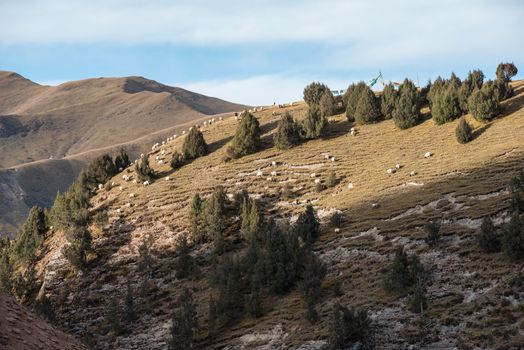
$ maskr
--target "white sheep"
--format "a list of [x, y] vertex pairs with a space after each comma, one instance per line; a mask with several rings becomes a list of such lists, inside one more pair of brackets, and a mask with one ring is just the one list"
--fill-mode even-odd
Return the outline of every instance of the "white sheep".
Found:
[[123, 189], [123, 186], [119, 186], [119, 190], [122, 191], [123, 191], [124, 187]]
[[126, 202], [126, 207], [128, 207], [128, 208], [132, 207], [132, 204], [128, 202], [127, 204]]
[[186, 133], [186, 131], [184, 129], [182, 132], [182, 135], [185, 135]]
[[317, 179], [314, 180], [315, 185], [316, 184], [318, 184], [322, 181], [321, 180], [317, 178]]
[[428, 151], [428, 153], [427, 151], [424, 155], [424, 158], [428, 158], [432, 156], [432, 153]]
[[135, 179], [134, 178], [132, 182], [135, 184], [137, 184], [137, 180]]
[[52, 231], [54, 228], [54, 226], [50, 226], [49, 229]]
[[314, 178], [318, 175], [315, 173], [311, 173], [310, 176], [312, 178]]
[[395, 167], [397, 169], [399, 169], [403, 166], [400, 164], [396, 164]]
[[211, 120], [214, 124], [216, 120], [217, 119], [213, 118]]
[[116, 211], [117, 213], [121, 213], [121, 209], [119, 207]]
[[170, 177], [168, 175], [165, 179], [166, 181], [170, 181]]
[[164, 148], [161, 152], [161, 155], [165, 155], [166, 153], [165, 149]]
[[348, 189], [353, 189], [354, 187], [353, 183], [349, 183], [348, 185]]
[[337, 233], [341, 232], [340, 231], [340, 229], [339, 228], [335, 228], [334, 232]]
[[160, 160], [160, 156], [156, 156], [155, 159], [155, 160], [159, 161], [157, 160]]
[[277, 164], [277, 162], [276, 161], [272, 161], [271, 164], [274, 168]]
[[130, 198], [134, 198], [135, 196], [135, 194], [134, 193], [130, 193], [129, 196]]
[[379, 204], [377, 203], [372, 203], [372, 208], [378, 208], [379, 206]]
[[159, 164], [157, 165], [163, 165], [164, 163], [165, 162], [161, 159], [160, 160], [159, 159], [157, 163]]
[[103, 185], [102, 184], [98, 184], [98, 189], [100, 189], [100, 191], [103, 187]]
[[336, 158], [334, 157], [332, 157], [330, 158], [332, 162], [335, 162], [336, 160]]
[[111, 187], [117, 186], [116, 185], [116, 183], [115, 182], [111, 182]]
[[140, 158], [144, 158], [144, 154], [142, 153], [141, 152]]
[[277, 176], [277, 172], [276, 171], [272, 171], [271, 174], [271, 176]]
[[416, 171], [411, 171], [410, 174], [410, 176], [414, 176], [418, 174], [417, 173]]
[[394, 168], [389, 168], [388, 170], [387, 168], [387, 173], [390, 174], [392, 174], [396, 172], [396, 169]]
[[149, 186], [150, 184], [151, 183], [147, 180], [143, 182], [144, 187], [145, 186]]
[[173, 137], [173, 139], [176, 139], [178, 135], [176, 134], [174, 134]]
[[207, 126], [207, 121], [204, 121], [203, 124], [205, 126]]
[[123, 171], [123, 168], [121, 167], [119, 167], [118, 171], [121, 172]]
[[260, 170], [259, 170], [256, 172], [256, 176], [263, 176], [263, 172]]
[[323, 157], [327, 160], [331, 159], [330, 158], [330, 156], [331, 155], [327, 154]]

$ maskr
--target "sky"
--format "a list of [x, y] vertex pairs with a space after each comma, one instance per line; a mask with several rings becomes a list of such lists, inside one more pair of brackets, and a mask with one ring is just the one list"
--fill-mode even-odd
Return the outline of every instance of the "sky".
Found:
[[524, 78], [524, 2], [519, 0], [437, 0], [288, 0], [190, 0], [0, 0], [0, 70], [14, 71], [40, 84], [56, 85], [66, 81], [98, 77], [140, 76], [234, 102], [255, 105], [287, 102], [301, 99], [304, 86], [313, 81], [325, 82], [333, 90], [345, 89], [350, 83], [374, 78], [381, 71], [385, 81], [400, 81], [407, 77], [422, 85], [439, 75], [448, 76], [453, 71], [462, 78], [472, 69], [482, 69], [488, 78], [493, 78], [498, 63], [509, 61], [522, 68], [517, 77]]

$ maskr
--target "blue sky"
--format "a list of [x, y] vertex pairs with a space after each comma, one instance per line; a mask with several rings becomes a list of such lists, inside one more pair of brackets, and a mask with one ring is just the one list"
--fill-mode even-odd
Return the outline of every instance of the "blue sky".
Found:
[[464, 77], [470, 69], [481, 68], [488, 77], [493, 77], [496, 66], [500, 61], [513, 61], [522, 70], [517, 77], [523, 77], [524, 67], [524, 3], [518, 0], [466, 1], [380, 0], [376, 1], [324, 0], [283, 1], [197, 0], [188, 1], [144, 0], [0, 0], [0, 70], [15, 71], [36, 82], [53, 85], [66, 81], [93, 77], [139, 75], [168, 84], [237, 102], [255, 105], [300, 99], [304, 85], [312, 81], [323, 81], [333, 89], [344, 89], [350, 82], [372, 79], [380, 69], [386, 80], [398, 81], [408, 77], [423, 84], [439, 75], [447, 76], [453, 71]]

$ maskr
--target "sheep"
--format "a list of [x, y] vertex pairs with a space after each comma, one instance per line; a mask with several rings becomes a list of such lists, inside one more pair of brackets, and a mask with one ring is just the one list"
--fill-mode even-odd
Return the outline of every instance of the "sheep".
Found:
[[274, 168], [277, 164], [277, 162], [276, 161], [272, 161], [271, 164]]
[[238, 121], [239, 120], [238, 116], [236, 116], [234, 117], [235, 121]]
[[327, 160], [331, 159], [330, 158], [330, 156], [331, 155], [327, 154], [323, 157]]
[[379, 204], [377, 203], [372, 203], [372, 208], [378, 208], [379, 206]]
[[411, 171], [410, 174], [410, 176], [414, 176], [418, 174], [417, 173], [416, 171]]
[[340, 229], [339, 228], [335, 228], [334, 232], [336, 233], [340, 233]]
[[157, 163], [159, 164], [157, 165], [163, 165], [164, 163], [165, 162], [161, 159], [160, 160], [159, 159]]
[[49, 229], [50, 230], [52, 231], [54, 228], [54, 226], [50, 226]]
[[400, 164], [396, 164], [395, 167], [397, 169], [399, 169], [403, 166]]
[[134, 193], [130, 193], [129, 196], [130, 198], [134, 198], [135, 196], [135, 194]]
[[213, 118], [211, 120], [214, 124], [216, 120], [217, 119]]
[[140, 158], [144, 158], [144, 154], [142, 153], [141, 152]]
[[428, 153], [427, 151], [424, 155], [424, 158], [428, 158], [432, 156], [432, 153], [428, 151]]
[[155, 159], [155, 160], [159, 161], [157, 160], [160, 160], [160, 156], [156, 156]]
[[166, 181], [170, 181], [170, 177], [168, 176], [166, 177], [165, 178]]
[[315, 173], [311, 173], [310, 176], [312, 178], [314, 178], [318, 175]]
[[123, 170], [122, 166], [121, 168], [120, 166], [118, 169], [119, 172], [122, 172]]
[[182, 135], [185, 135], [186, 133], [186, 131], [184, 129], [182, 132]]
[[161, 152], [161, 155], [165, 155], [166, 153], [165, 149], [164, 148]]
[[136, 184], [138, 183], [136, 179], [132, 179], [134, 180], [132, 181], [135, 185]]
[[224, 118], [220, 117], [218, 117], [219, 122], [220, 121], [224, 120]]
[[321, 180], [317, 178], [317, 179], [314, 180], [314, 183], [317, 184], [321, 183]]
[[123, 175], [122, 178], [124, 181], [129, 181], [130, 180], [130, 176], [128, 175]]
[[101, 189], [103, 188], [103, 184], [98, 184], [98, 189], [102, 190]]
[[130, 208], [131, 206], [132, 208], [132, 205], [129, 201], [127, 204], [126, 202], [126, 207]]
[[203, 124], [205, 126], [207, 126], [207, 121], [204, 121]]
[[161, 141], [163, 142], [160, 144], [165, 145], [165, 141]]
[[193, 126], [192, 125], [189, 129], [189, 131], [192, 131], [193, 130]]
[[277, 172], [276, 171], [272, 171], [271, 174], [271, 176], [277, 176]]
[[179, 136], [176, 134], [175, 134], [173, 135], [173, 139], [175, 139]]
[[147, 180], [143, 182], [144, 187], [145, 186], [149, 186], [150, 184], [151, 183]]
[[388, 170], [387, 168], [387, 173], [390, 174], [392, 174], [396, 172], [396, 169], [394, 168], [389, 168]]
[[122, 191], [123, 191], [124, 187], [123, 189], [123, 186], [119, 186], [119, 190]]
[[111, 182], [111, 187], [117, 186], [116, 185], [116, 183], [115, 182]]
[[115, 211], [120, 214], [121, 213], [121, 209], [119, 208]]
[[348, 185], [348, 189], [353, 189], [354, 187], [353, 183], [349, 183]]
[[335, 163], [336, 159], [335, 157], [331, 157], [330, 159], [333, 163], [334, 161]]
[[256, 176], [263, 176], [263, 172], [260, 170], [259, 170], [256, 172]]

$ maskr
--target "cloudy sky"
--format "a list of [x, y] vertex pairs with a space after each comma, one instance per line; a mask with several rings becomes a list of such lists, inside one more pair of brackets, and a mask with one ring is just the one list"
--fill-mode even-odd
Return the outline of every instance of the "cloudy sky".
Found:
[[453, 71], [463, 77], [469, 69], [481, 68], [488, 77], [493, 77], [496, 66], [500, 61], [513, 61], [522, 70], [517, 77], [524, 77], [524, 2], [517, 0], [468, 1], [452, 0], [301, 0], [187, 0], [0, 0], [0, 70], [15, 71], [36, 82], [53, 85], [66, 81], [92, 77], [137, 75], [232, 101], [255, 105], [300, 99], [304, 85], [312, 81], [323, 81], [333, 89], [344, 89], [351, 82], [371, 79], [381, 70], [385, 80], [399, 81], [407, 77], [421, 84], [440, 75], [448, 75]]

